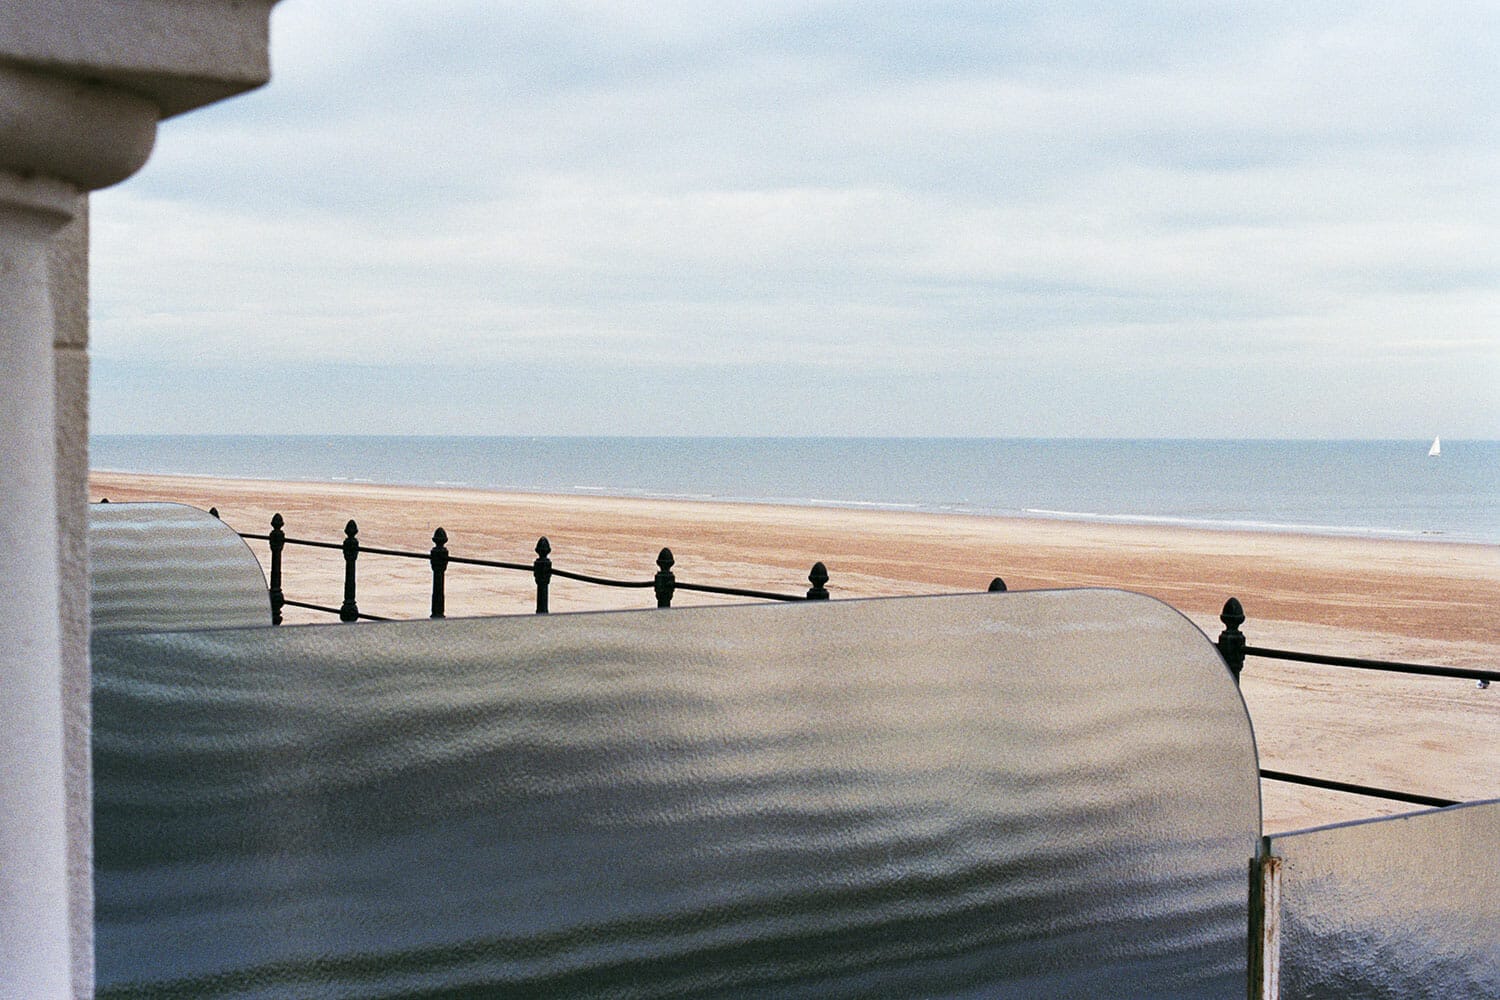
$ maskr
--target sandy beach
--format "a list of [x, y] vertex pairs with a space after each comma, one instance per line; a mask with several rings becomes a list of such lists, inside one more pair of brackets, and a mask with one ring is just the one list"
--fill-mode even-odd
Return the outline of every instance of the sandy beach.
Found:
[[[215, 508], [240, 532], [266, 533], [273, 512], [284, 515], [288, 537], [338, 543], [346, 520], [357, 519], [362, 546], [427, 552], [436, 526], [445, 528], [450, 554], [528, 564], [539, 536], [549, 538], [555, 568], [614, 578], [649, 581], [660, 548], [671, 547], [678, 582], [726, 585], [779, 592], [804, 592], [812, 563], [825, 562], [833, 599], [981, 591], [998, 575], [1013, 590], [1067, 587], [1117, 587], [1156, 596], [1188, 616], [1213, 639], [1224, 599], [1238, 596], [1249, 618], [1243, 628], [1253, 645], [1493, 669], [1500, 667], [1500, 636], [1491, 605], [1500, 588], [1500, 548], [1492, 546], [1015, 519], [875, 510], [546, 495], [358, 484], [289, 483], [95, 472], [90, 499], [163, 500]], [[1500, 685], [1481, 691], [1470, 681], [1419, 678], [1251, 659], [1242, 684], [1264, 767], [1463, 800], [1500, 797]], [[1267, 832], [1406, 811], [1409, 805], [1267, 782], [1262, 785]], [[390, 617], [426, 617], [432, 576], [425, 562], [366, 554], [359, 561], [359, 605], [363, 612]], [[528, 613], [535, 594], [529, 574], [453, 565], [446, 576], [448, 616]], [[343, 567], [337, 551], [287, 547], [284, 586], [287, 598], [335, 606], [340, 602]], [[552, 612], [653, 606], [652, 591], [608, 589], [558, 579], [550, 590]], [[330, 622], [330, 616], [288, 608], [287, 622]], [[738, 600], [678, 591], [677, 605]], [[267, 564], [265, 542], [251, 544]]]

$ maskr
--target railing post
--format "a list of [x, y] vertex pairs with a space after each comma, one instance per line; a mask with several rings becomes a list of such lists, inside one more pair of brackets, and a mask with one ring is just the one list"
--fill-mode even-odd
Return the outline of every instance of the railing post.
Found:
[[999, 576], [993, 578], [988, 587], [987, 592], [993, 593], [1006, 592], [1007, 588], [1005, 581]]
[[829, 574], [823, 562], [817, 561], [811, 569], [807, 580], [813, 585], [808, 591], [806, 596], [808, 600], [828, 600], [830, 596], [825, 586], [829, 579]]
[[344, 599], [340, 609], [340, 620], [344, 622], [356, 622], [359, 614], [356, 599], [356, 562], [359, 551], [359, 543], [357, 539], [358, 529], [356, 522], [352, 518], [345, 526], [345, 538], [342, 544], [342, 548], [345, 561]]
[[285, 545], [284, 520], [281, 513], [273, 513], [269, 535], [269, 543], [271, 555], [270, 584], [269, 591], [273, 625], [281, 625], [283, 618], [282, 610], [285, 602], [282, 586], [282, 553]]
[[445, 617], [444, 573], [450, 557], [445, 545], [448, 538], [444, 529], [440, 525], [433, 533], [432, 540], [434, 544], [429, 556], [433, 577], [430, 618], [440, 619]]
[[536, 606], [536, 614], [549, 614], [549, 586], [552, 573], [552, 564], [549, 556], [551, 549], [549, 540], [544, 536], [539, 538], [534, 550], [537, 556], [533, 564], [533, 573], [537, 589]]
[[1247, 641], [1239, 627], [1247, 619], [1237, 598], [1231, 597], [1225, 603], [1219, 619], [1225, 626], [1217, 641], [1217, 647], [1238, 686], [1244, 664]]
[[658, 608], [669, 608], [675, 591], [675, 577], [671, 569], [675, 562], [671, 549], [663, 547], [660, 552], [656, 561], [659, 570], [654, 579], [654, 585]]

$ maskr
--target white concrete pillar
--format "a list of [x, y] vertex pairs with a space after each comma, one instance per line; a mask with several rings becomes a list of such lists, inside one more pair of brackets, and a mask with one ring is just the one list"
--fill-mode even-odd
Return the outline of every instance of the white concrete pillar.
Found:
[[64, 593], [88, 586], [85, 578], [64, 580], [59, 525], [72, 523], [59, 506], [57, 342], [69, 335], [59, 324], [79, 291], [76, 282], [54, 289], [54, 236], [75, 218], [85, 191], [117, 182], [141, 167], [150, 152], [160, 111], [154, 102], [131, 91], [22, 66], [0, 64], [0, 364], [5, 390], [0, 396], [0, 577], [8, 584], [4, 611], [0, 611], [0, 860], [0, 996], [63, 998], [90, 994], [92, 934], [86, 732], [88, 662], [65, 654], [63, 642]]
[[48, 1000], [92, 997], [92, 893], [88, 726], [90, 681], [87, 657], [87, 576], [83, 510], [87, 455], [87, 239], [86, 192], [118, 182], [137, 170], [150, 153], [158, 120], [247, 90], [266, 81], [270, 0], [30, 0], [0, 3], [0, 1000]]
[[5, 596], [0, 614], [0, 996], [68, 997], [72, 995], [70, 901], [67, 874], [67, 813], [60, 638], [52, 301], [48, 292], [48, 243], [55, 230], [68, 221], [79, 191], [64, 182], [0, 173], [0, 369], [6, 381], [0, 396], [0, 578]]
[[68, 873], [73, 953], [74, 996], [90, 997], [93, 979], [92, 814], [92, 782], [90, 745], [91, 703], [87, 522], [88, 446], [88, 196], [79, 196], [73, 220], [52, 237], [49, 248], [49, 292], [53, 305], [54, 339], [56, 454], [56, 493], [58, 512], [60, 635], [68, 838]]

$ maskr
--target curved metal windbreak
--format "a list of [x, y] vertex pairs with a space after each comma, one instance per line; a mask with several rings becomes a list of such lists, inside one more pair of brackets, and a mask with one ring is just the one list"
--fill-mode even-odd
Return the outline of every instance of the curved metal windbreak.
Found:
[[1500, 799], [1268, 837], [1267, 849], [1281, 860], [1281, 997], [1292, 1000], [1394, 1000], [1417, 997], [1450, 998], [1500, 997], [1500, 866], [1496, 866], [1500, 836]]
[[95, 633], [147, 629], [155, 630], [234, 627], [272, 624], [266, 582], [259, 560], [233, 530], [205, 511], [176, 503], [102, 503], [90, 505], [88, 530], [92, 628]]
[[1259, 794], [1253, 741], [1239, 692], [1208, 640], [1176, 612], [1151, 599], [1116, 591], [1060, 591], [552, 616], [103, 636], [94, 643], [96, 946], [100, 997], [1244, 997], [1248, 866], [1259, 845]]

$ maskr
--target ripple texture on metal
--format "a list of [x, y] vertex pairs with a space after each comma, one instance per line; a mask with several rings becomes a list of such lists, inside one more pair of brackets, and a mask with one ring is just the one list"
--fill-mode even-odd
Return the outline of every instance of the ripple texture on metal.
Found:
[[271, 624], [267, 583], [258, 559], [231, 528], [203, 510], [175, 503], [106, 503], [90, 505], [88, 530], [92, 628], [95, 633], [134, 630], [221, 628]]
[[1247, 871], [1260, 833], [1256, 756], [1242, 700], [1208, 640], [1176, 612], [1150, 599], [1117, 591], [1062, 591], [514, 618], [101, 636], [94, 645], [97, 956], [100, 997], [1242, 997], [1246, 989]]
[[1406, 998], [1500, 998], [1500, 800], [1496, 800], [1268, 837], [1268, 850], [1282, 858], [1282, 997], [1291, 1000], [1402, 1000]]

